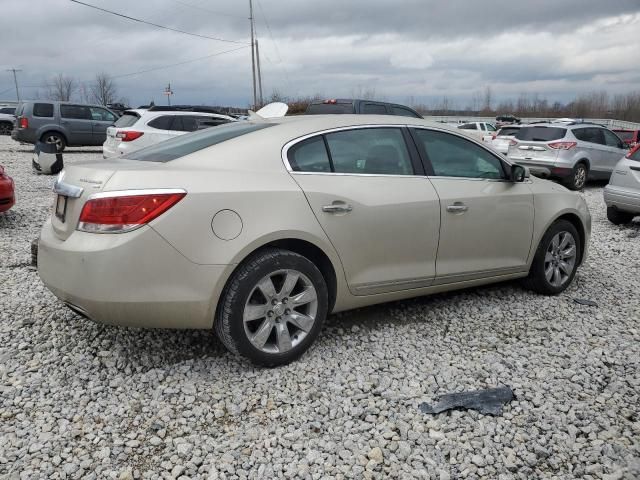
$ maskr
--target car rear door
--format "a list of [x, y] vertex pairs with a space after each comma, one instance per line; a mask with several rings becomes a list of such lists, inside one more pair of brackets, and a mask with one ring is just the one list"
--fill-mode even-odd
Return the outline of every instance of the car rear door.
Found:
[[498, 157], [475, 142], [460, 135], [433, 129], [416, 128], [411, 129], [417, 145], [426, 163], [429, 177], [440, 199], [441, 205], [441, 224], [436, 266], [436, 284], [444, 284], [527, 271], [533, 233], [534, 211], [533, 195], [528, 183], [515, 183], [508, 180], [507, 165]]
[[604, 136], [605, 144], [603, 154], [603, 170], [607, 173], [611, 173], [614, 169], [615, 165], [628, 153], [628, 149], [625, 148], [623, 142], [617, 135], [606, 129], [601, 129]]
[[113, 113], [101, 107], [89, 107], [93, 121], [92, 126], [93, 145], [101, 145], [105, 142], [107, 135], [107, 129], [115, 123], [117, 119]]
[[435, 276], [435, 262], [440, 226], [440, 204], [434, 188], [424, 175], [414, 145], [406, 143], [408, 132], [400, 126], [376, 126], [370, 127], [347, 128], [316, 135], [285, 147], [285, 154], [291, 174], [304, 192], [315, 215], [340, 257], [351, 292], [355, 295], [365, 295], [430, 286]]
[[93, 134], [93, 121], [89, 107], [85, 105], [60, 104], [60, 121], [67, 133], [67, 141], [69, 145], [94, 145]]

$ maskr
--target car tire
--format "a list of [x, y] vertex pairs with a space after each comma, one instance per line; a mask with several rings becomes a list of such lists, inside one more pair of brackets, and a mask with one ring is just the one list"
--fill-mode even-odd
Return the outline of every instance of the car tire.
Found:
[[53, 131], [49, 131], [44, 133], [41, 137], [40, 141], [44, 143], [56, 145], [56, 152], [62, 152], [66, 147], [66, 141], [65, 137], [61, 133]]
[[302, 255], [284, 249], [266, 248], [252, 255], [239, 266], [229, 279], [220, 298], [214, 324], [216, 334], [229, 351], [247, 358], [256, 365], [271, 367], [287, 364], [301, 356], [315, 340], [327, 315], [328, 309], [328, 292], [325, 280], [317, 267]]
[[10, 135], [12, 130], [13, 130], [13, 124], [12, 124], [8, 122], [0, 122], [0, 135]]
[[572, 173], [567, 179], [565, 183], [568, 188], [575, 191], [583, 189], [587, 181], [589, 173], [589, 169], [587, 164], [583, 160], [575, 165]]
[[[573, 224], [565, 220], [558, 220], [549, 227], [539, 244], [532, 263], [528, 277], [524, 281], [525, 287], [538, 293], [549, 295], [556, 295], [564, 291], [572, 282], [577, 270], [582, 253], [579, 234]], [[564, 245], [565, 239], [568, 244]]]
[[627, 212], [621, 211], [614, 207], [609, 206], [607, 209], [607, 217], [610, 222], [616, 225], [626, 224], [631, 222], [634, 218], [634, 214]]

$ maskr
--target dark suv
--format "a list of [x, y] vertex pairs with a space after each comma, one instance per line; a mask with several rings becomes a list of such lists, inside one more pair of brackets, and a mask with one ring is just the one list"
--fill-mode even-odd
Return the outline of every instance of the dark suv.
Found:
[[102, 145], [106, 139], [106, 129], [117, 120], [118, 116], [108, 109], [102, 106], [53, 101], [26, 101], [19, 104], [15, 114], [17, 118], [11, 135], [14, 140], [34, 144], [39, 141], [55, 145], [58, 151], [62, 151], [67, 146], [93, 146]]
[[312, 102], [307, 108], [305, 114], [375, 114], [405, 116], [417, 118], [424, 118], [414, 110], [404, 105], [369, 100], [347, 99], [330, 99], [332, 100], [316, 101]]

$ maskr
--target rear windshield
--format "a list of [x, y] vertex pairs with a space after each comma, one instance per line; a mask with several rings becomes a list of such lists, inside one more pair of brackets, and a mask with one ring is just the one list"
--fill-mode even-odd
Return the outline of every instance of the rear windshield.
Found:
[[354, 109], [352, 103], [337, 103], [333, 104], [323, 103], [319, 103], [317, 104], [310, 104], [306, 111], [306, 114], [347, 114], [354, 113]]
[[122, 128], [127, 127], [133, 126], [141, 116], [135, 112], [124, 112], [122, 116], [115, 122], [114, 126]]
[[504, 127], [499, 130], [498, 135], [499, 136], [515, 136], [520, 130], [520, 128], [508, 127]]
[[539, 141], [544, 142], [561, 139], [565, 136], [566, 130], [567, 129], [554, 127], [534, 126], [536, 127], [523, 127], [516, 133], [515, 138], [524, 141]]
[[619, 137], [624, 141], [633, 141], [634, 139], [634, 132], [632, 131], [621, 131], [618, 130], [614, 131], [617, 135]]
[[190, 154], [203, 149], [243, 135], [275, 125], [270, 123], [261, 123], [236, 122], [210, 129], [206, 129], [176, 137], [137, 151], [123, 157], [130, 160], [157, 162], [167, 162]]

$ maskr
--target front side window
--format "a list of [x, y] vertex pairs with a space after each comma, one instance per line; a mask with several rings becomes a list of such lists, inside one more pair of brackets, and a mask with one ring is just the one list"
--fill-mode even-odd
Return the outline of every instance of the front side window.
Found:
[[365, 128], [337, 132], [326, 134], [326, 139], [335, 173], [371, 174], [386, 175], [410, 175], [414, 173], [410, 157], [401, 129], [397, 128]]
[[406, 108], [402, 107], [393, 106], [392, 109], [392, 113], [393, 115], [402, 116], [406, 116], [416, 118], [421, 118], [421, 117], [412, 111]]
[[362, 112], [364, 114], [385, 114], [387, 113], [386, 108], [384, 105], [369, 103], [367, 103], [363, 105]]
[[618, 148], [623, 148], [622, 143], [622, 142], [619, 137], [610, 131], [608, 130], [601, 130], [604, 135], [605, 142], [607, 146]]
[[116, 120], [115, 116], [110, 112], [105, 109], [97, 107], [89, 107], [91, 113], [92, 119], [96, 121], [100, 121], [115, 122]]
[[487, 131], [494, 131], [492, 132], [496, 131], [496, 129], [493, 125], [489, 124], [485, 124], [486, 126]]
[[322, 173], [327, 173], [332, 171], [329, 159], [322, 136], [318, 136], [303, 141], [294, 145], [288, 152], [288, 160], [292, 170], [296, 171]]
[[448, 133], [422, 129], [414, 129], [417, 140], [424, 150], [432, 166], [435, 176], [495, 179], [501, 179], [505, 178], [504, 170], [501, 161], [488, 151], [469, 140]]
[[38, 117], [53, 117], [54, 107], [53, 109], [53, 104], [47, 103], [35, 103], [33, 107], [33, 116]]
[[63, 118], [77, 119], [88, 120], [92, 120], [92, 116], [89, 107], [77, 105], [60, 105], [60, 113]]

